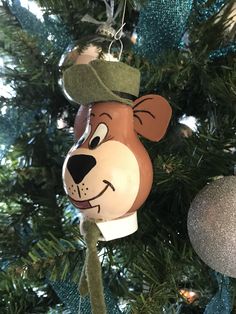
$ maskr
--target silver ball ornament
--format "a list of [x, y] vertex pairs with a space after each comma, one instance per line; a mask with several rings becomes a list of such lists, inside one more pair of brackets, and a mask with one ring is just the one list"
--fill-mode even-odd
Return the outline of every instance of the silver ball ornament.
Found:
[[59, 62], [59, 71], [60, 75], [58, 83], [61, 88], [64, 95], [72, 104], [76, 104], [73, 99], [69, 96], [64, 88], [63, 79], [63, 74], [65, 70], [74, 65], [79, 64], [86, 64], [93, 60], [98, 59], [100, 54], [101, 50], [97, 45], [90, 43], [81, 51], [79, 45], [71, 46], [68, 47], [65, 52], [62, 56]]
[[87, 64], [92, 61], [97, 59], [101, 59], [109, 61], [118, 61], [117, 52], [112, 51], [108, 54], [108, 49], [104, 50], [101, 46], [103, 42], [108, 46], [110, 41], [106, 42], [105, 43], [105, 39], [97, 36], [98, 37], [90, 38], [90, 39], [85, 47], [81, 50], [78, 44], [72, 45], [69, 46], [61, 57], [59, 63], [59, 78], [58, 83], [64, 95], [70, 103], [76, 105], [76, 102], [69, 96], [64, 88], [63, 77], [64, 72], [70, 67], [74, 65], [81, 64]]
[[192, 246], [201, 259], [209, 266], [215, 270], [230, 277], [236, 277], [236, 176], [227, 176], [214, 181], [203, 188], [196, 196], [191, 205], [188, 215], [188, 232]]

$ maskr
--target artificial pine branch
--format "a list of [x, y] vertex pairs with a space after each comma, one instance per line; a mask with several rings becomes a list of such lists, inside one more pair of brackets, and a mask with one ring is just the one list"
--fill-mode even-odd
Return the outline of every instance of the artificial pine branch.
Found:
[[[214, 176], [231, 174], [236, 161], [235, 150], [235, 53], [215, 60], [208, 57], [211, 51], [229, 43], [224, 29], [228, 23], [227, 13], [222, 13], [220, 21], [215, 16], [207, 22], [200, 22], [196, 14], [189, 26], [190, 44], [185, 50], [175, 50], [158, 57], [156, 64], [135, 55], [129, 50], [124, 50], [123, 61], [140, 69], [142, 73], [141, 93], [158, 93], [169, 99], [174, 111], [171, 127], [165, 139], [160, 143], [151, 145], [145, 142], [154, 164], [155, 175], [152, 193], [139, 213], [139, 231], [131, 237], [97, 245], [100, 250], [105, 244], [103, 266], [106, 278], [116, 295], [125, 299], [132, 313], [152, 314], [164, 310], [176, 313], [180, 308], [192, 313], [201, 313], [214, 292], [214, 284], [208, 276], [207, 269], [193, 252], [189, 243], [186, 230], [186, 217], [189, 205], [195, 194]], [[1, 97], [1, 108], [8, 107], [5, 115], [0, 114], [1, 142], [10, 134], [9, 151], [4, 153], [4, 164], [0, 166], [0, 187], [1, 191], [0, 212], [0, 249], [4, 268], [10, 263], [14, 269], [1, 271], [0, 298], [0, 313], [44, 313], [59, 302], [45, 282], [45, 271], [49, 270], [52, 279], [65, 278], [70, 271], [72, 280], [78, 284], [82, 255], [82, 246], [77, 249], [74, 228], [78, 218], [73, 218], [74, 225], [65, 221], [64, 208], [68, 206], [61, 183], [61, 169], [64, 156], [74, 140], [69, 132], [77, 109], [66, 101], [57, 85], [58, 71], [58, 57], [51, 55], [45, 59], [39, 52], [36, 39], [22, 31], [10, 12], [1, 7], [1, 36], [0, 47], [1, 55], [5, 55], [7, 68], [1, 74], [14, 88], [16, 95], [12, 98]], [[102, 1], [45, 1], [40, 2], [48, 14], [58, 14], [80, 46], [86, 42], [85, 36], [94, 34], [95, 27], [81, 22], [81, 17], [88, 13], [101, 20], [106, 17]], [[197, 132], [184, 139], [181, 135], [178, 119], [184, 114], [192, 115], [198, 119], [199, 124]], [[182, 286], [200, 291], [200, 301], [190, 305], [177, 293]], [[64, 112], [68, 113], [68, 127], [61, 131], [56, 128], [57, 119]], [[130, 31], [134, 22], [132, 7], [128, 5], [126, 18], [129, 22]], [[26, 259], [27, 271], [16, 262], [22, 257]], [[42, 289], [44, 297], [39, 297], [33, 289]], [[72, 246], [63, 243], [60, 239], [67, 239]], [[47, 237], [50, 230], [56, 239]]]

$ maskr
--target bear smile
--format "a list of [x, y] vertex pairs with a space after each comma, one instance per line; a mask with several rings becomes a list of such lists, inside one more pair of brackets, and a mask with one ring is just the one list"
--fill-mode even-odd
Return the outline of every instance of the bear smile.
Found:
[[70, 199], [74, 206], [80, 209], [80, 210], [84, 210], [96, 207], [98, 207], [98, 214], [100, 211], [100, 205], [92, 206], [89, 202], [98, 198], [105, 193], [109, 186], [114, 192], [115, 190], [115, 189], [113, 185], [108, 181], [107, 180], [103, 180], [103, 181], [106, 185], [102, 191], [97, 195], [96, 196], [84, 201], [75, 200], [69, 196]]

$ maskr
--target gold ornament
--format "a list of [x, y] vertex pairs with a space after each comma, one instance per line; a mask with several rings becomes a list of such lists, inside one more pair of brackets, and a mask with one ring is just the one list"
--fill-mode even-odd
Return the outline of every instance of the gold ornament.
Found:
[[200, 294], [196, 291], [194, 291], [191, 289], [183, 288], [179, 290], [179, 293], [181, 296], [186, 302], [186, 303], [191, 304], [193, 303], [200, 298]]
[[198, 193], [191, 205], [188, 216], [188, 231], [191, 243], [194, 249], [199, 256], [208, 266], [221, 273], [231, 277], [236, 277], [236, 176], [227, 176], [214, 181], [209, 184]]

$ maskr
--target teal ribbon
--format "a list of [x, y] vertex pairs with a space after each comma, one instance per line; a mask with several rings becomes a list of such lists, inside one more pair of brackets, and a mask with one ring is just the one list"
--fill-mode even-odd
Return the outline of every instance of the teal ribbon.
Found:
[[214, 297], [212, 298], [210, 302], [206, 307], [204, 313], [205, 314], [229, 314], [232, 312], [233, 304], [233, 290], [230, 278], [219, 273], [215, 272], [214, 275], [217, 281], [218, 285], [218, 290]]
[[209, 0], [197, 0], [195, 4], [196, 8], [198, 8], [199, 18], [201, 20], [207, 20], [219, 12], [223, 7], [223, 6], [227, 4], [231, 0], [216, 0], [211, 3], [211, 5], [208, 5]]
[[[88, 296], [84, 297], [81, 297], [78, 291], [78, 286], [70, 280], [65, 281], [49, 281], [52, 287], [68, 311], [72, 314], [91, 314], [90, 300]], [[104, 289], [106, 308], [107, 306], [107, 313], [112, 314], [122, 314], [117, 305], [117, 302], [111, 293], [110, 289], [105, 285]]]
[[171, 1], [159, 0], [149, 0], [145, 6], [141, 9], [136, 31], [137, 31], [137, 41], [134, 50], [137, 53], [151, 60], [156, 59], [159, 54], [167, 50], [178, 46], [185, 31], [186, 26], [192, 7], [192, 0], [175, 0]]

